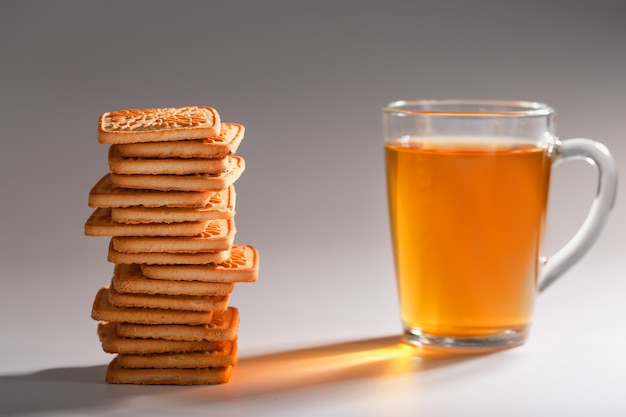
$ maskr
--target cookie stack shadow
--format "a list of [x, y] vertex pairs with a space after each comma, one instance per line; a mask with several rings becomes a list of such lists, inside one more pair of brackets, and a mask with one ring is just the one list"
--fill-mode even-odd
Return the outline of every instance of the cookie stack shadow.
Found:
[[183, 107], [177, 108], [132, 110], [104, 113], [99, 119], [98, 142], [109, 145], [108, 159], [110, 171], [99, 180], [89, 193], [89, 206], [95, 209], [85, 224], [85, 235], [110, 237], [107, 259], [114, 264], [112, 280], [97, 292], [91, 314], [92, 319], [99, 321], [97, 332], [104, 351], [116, 355], [107, 368], [105, 380], [110, 383], [149, 384], [215, 384], [227, 382], [237, 359], [239, 310], [228, 303], [236, 282], [255, 282], [258, 277], [258, 252], [254, 246], [235, 244], [235, 182], [245, 170], [244, 160], [235, 153], [244, 136], [244, 128], [241, 124], [221, 122], [219, 113], [211, 107]]

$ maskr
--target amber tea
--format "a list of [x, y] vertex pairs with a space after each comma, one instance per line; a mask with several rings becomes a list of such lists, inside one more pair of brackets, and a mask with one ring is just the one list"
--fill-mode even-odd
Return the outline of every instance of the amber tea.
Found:
[[388, 143], [385, 148], [388, 185], [389, 206], [402, 320], [409, 327], [431, 335], [463, 337], [488, 336], [507, 329], [523, 329], [531, 321], [546, 208], [552, 155], [546, 149], [513, 141], [495, 142], [491, 141], [443, 140], [430, 144], [423, 139], [419, 142]]

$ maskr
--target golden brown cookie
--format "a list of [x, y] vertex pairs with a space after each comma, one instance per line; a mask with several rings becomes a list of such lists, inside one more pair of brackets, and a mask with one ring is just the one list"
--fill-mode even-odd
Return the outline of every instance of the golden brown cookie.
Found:
[[230, 256], [230, 250], [226, 250], [211, 252], [181, 253], [167, 252], [150, 252], [132, 253], [118, 252], [113, 246], [113, 242], [109, 244], [108, 261], [115, 264], [123, 264], [176, 265], [181, 264], [190, 265], [198, 265], [217, 264], [226, 261]]
[[[225, 190], [219, 191], [214, 194], [206, 205], [202, 207], [147, 207], [142, 205], [138, 205], [130, 207], [111, 207], [111, 217], [114, 222], [135, 224], [140, 223], [161, 223], [190, 222], [220, 219], [229, 219], [235, 216], [236, 191], [232, 185]], [[157, 193], [170, 193], [165, 191], [154, 191]], [[177, 192], [180, 193], [193, 193], [191, 192]]]
[[120, 367], [115, 357], [108, 366], [105, 379], [107, 383], [124, 384], [161, 385], [199, 385], [222, 384], [228, 382], [232, 371], [232, 366], [209, 368], [177, 369], [177, 368], [153, 369], [145, 368], [141, 369], [125, 368]]
[[85, 224], [84, 229], [85, 235], [90, 236], [198, 236], [205, 232], [210, 220], [191, 222], [167, 223], [141, 224], [127, 224], [114, 222], [111, 217], [111, 208], [96, 208]]
[[185, 280], [216, 282], [253, 282], [257, 281], [259, 268], [259, 255], [257, 250], [254, 246], [248, 245], [238, 245], [236, 244], [231, 247], [230, 258], [216, 265], [150, 265], [142, 264], [141, 267], [144, 276], [154, 279], [173, 280]]
[[97, 331], [103, 350], [108, 353], [139, 354], [164, 353], [197, 352], [215, 351], [218, 350], [231, 352], [234, 341], [212, 341], [208, 340], [196, 341], [178, 341], [159, 339], [140, 339], [122, 338], [117, 336], [116, 330], [118, 323], [114, 322], [99, 322]]
[[222, 367], [237, 364], [237, 342], [228, 343], [225, 348], [206, 352], [174, 353], [134, 354], [118, 354], [117, 359], [120, 367], [134, 369], [138, 368], [155, 369], [168, 369], [172, 368], [183, 369], [206, 368]]
[[213, 317], [213, 311], [198, 311], [167, 309], [162, 309], [138, 307], [118, 307], [114, 306], [109, 303], [109, 287], [104, 287], [99, 290], [94, 300], [91, 315], [92, 319], [99, 321], [112, 322], [123, 322], [143, 324], [177, 324], [202, 325], [210, 323]]
[[125, 157], [144, 158], [219, 158], [234, 154], [238, 148], [244, 137], [245, 129], [241, 124], [233, 123], [221, 123], [221, 129], [220, 134], [214, 137], [210, 137], [196, 140], [186, 140], [166, 142], [136, 143], [138, 144], [123, 144], [119, 145], [119, 151], [121, 155]]
[[140, 265], [136, 264], [116, 264], [114, 271], [114, 275], [112, 279], [112, 286], [117, 292], [124, 293], [179, 295], [208, 296], [211, 295], [226, 295], [232, 293], [234, 287], [234, 283], [221, 283], [197, 281], [181, 281], [163, 280], [146, 278], [141, 271]]
[[111, 182], [111, 174], [107, 173], [98, 181], [90, 191], [88, 201], [89, 207], [114, 208], [134, 207], [139, 206], [151, 208], [152, 207], [199, 208], [203, 208], [211, 204], [215, 197], [218, 191], [164, 191], [152, 190], [130, 189], [115, 187]]
[[209, 220], [206, 229], [200, 234], [196, 236], [116, 236], [112, 238], [112, 244], [114, 249], [119, 252], [131, 253], [152, 252], [188, 253], [205, 252], [212, 252], [230, 250], [233, 242], [236, 231], [233, 218], [226, 220], [227, 219]]
[[168, 108], [130, 109], [104, 113], [99, 119], [98, 132], [98, 142], [105, 144], [172, 141], [188, 139], [199, 139], [217, 136], [221, 130], [221, 123], [219, 114], [214, 108], [203, 106], [185, 106], [187, 107]]
[[108, 300], [110, 305], [121, 308], [140, 308], [163, 309], [170, 309], [188, 311], [222, 311], [227, 309], [230, 294], [224, 295], [200, 296], [176, 295], [148, 294], [118, 293], [114, 288], [109, 288], [108, 295]]
[[169, 191], [219, 191], [227, 188], [235, 182], [245, 170], [245, 163], [243, 158], [239, 156], [229, 156], [228, 169], [220, 174], [200, 174], [178, 175], [130, 175], [111, 173], [111, 182], [113, 186], [124, 188]]
[[223, 341], [232, 341], [237, 339], [239, 322], [239, 316], [238, 311], [235, 307], [230, 307], [226, 310], [221, 312], [214, 312], [213, 317], [210, 323], [203, 325], [150, 325], [119, 322], [116, 329], [117, 336], [122, 338], [145, 339], [156, 339], [186, 341], [200, 341], [204, 340]]
[[135, 158], [125, 157], [120, 154], [118, 145], [110, 145], [108, 159], [110, 171], [117, 174], [142, 175], [158, 175], [162, 174], [177, 175], [200, 174], [218, 174], [227, 170], [229, 165], [228, 157], [216, 158]]

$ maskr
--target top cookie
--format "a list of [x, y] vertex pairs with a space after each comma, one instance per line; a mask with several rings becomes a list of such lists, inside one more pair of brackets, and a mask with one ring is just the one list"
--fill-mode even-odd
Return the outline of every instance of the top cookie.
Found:
[[98, 142], [105, 144], [118, 144], [148, 142], [159, 142], [214, 137], [220, 134], [221, 129], [220, 116], [214, 108], [203, 106], [188, 106], [177, 108], [171, 108], [131, 109], [105, 113], [100, 116], [98, 131]]

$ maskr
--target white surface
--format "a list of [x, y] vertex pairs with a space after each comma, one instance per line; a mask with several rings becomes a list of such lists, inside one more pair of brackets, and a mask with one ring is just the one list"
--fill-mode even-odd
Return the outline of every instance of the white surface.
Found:
[[[510, 350], [482, 355], [456, 356], [420, 352], [399, 343], [393, 319], [385, 316], [385, 323], [359, 320], [332, 302], [326, 304], [326, 311], [292, 310], [288, 322], [264, 323], [249, 300], [243, 300], [240, 361], [234, 369], [231, 381], [223, 386], [175, 387], [144, 387], [107, 385], [102, 382], [107, 357], [94, 354], [97, 346], [86, 347], [94, 335], [84, 331], [65, 332], [72, 336], [61, 342], [42, 339], [42, 345], [57, 345], [49, 355], [20, 350], [3, 359], [3, 369], [11, 368], [0, 377], [0, 415], [90, 416], [139, 415], [317, 416], [324, 415], [361, 416], [452, 416], [456, 415], [471, 416], [556, 416], [619, 416], [626, 412], [626, 398], [623, 394], [626, 371], [626, 336], [619, 325], [626, 313], [623, 300], [626, 284], [618, 265], [588, 263], [570, 273], [538, 299], [535, 323], [528, 344]], [[391, 300], [381, 300], [378, 291], [363, 289], [355, 302], [343, 307], [366, 313], [365, 305], [377, 299], [383, 309], [393, 309]], [[301, 302], [317, 310], [309, 299], [324, 295], [317, 289], [300, 298]], [[336, 291], [344, 294], [352, 290], [346, 284], [336, 286]], [[312, 270], [304, 278], [316, 279]]]
[[[119, 415], [182, 416], [626, 416], [626, 336], [624, 332], [626, 281], [626, 217], [623, 206], [626, 181], [619, 182], [618, 202], [605, 231], [589, 255], [538, 298], [534, 327], [527, 345], [501, 353], [467, 358], [411, 357], [395, 346], [400, 329], [390, 253], [384, 185], [380, 108], [389, 100], [423, 98], [484, 98], [537, 100], [556, 107], [559, 137], [587, 137], [603, 141], [616, 156], [622, 178], [626, 168], [624, 113], [626, 106], [625, 3], [611, 0], [580, 1], [346, 1], [114, 2], [57, 1], [3, 1], [0, 12], [0, 139], [0, 231], [0, 415], [49, 416]], [[88, 190], [106, 171], [106, 148], [96, 142], [96, 123], [100, 113], [124, 108], [214, 104], [226, 120], [246, 125], [246, 137], [238, 152], [246, 158], [247, 169], [237, 184], [237, 242], [258, 246], [262, 269], [258, 283], [237, 285], [231, 303], [241, 311], [239, 362], [228, 385], [211, 387], [141, 387], [104, 385], [105, 366], [112, 357], [102, 352], [89, 313], [97, 289], [109, 282], [113, 267], [106, 262], [107, 239], [83, 237], [83, 225], [91, 211], [86, 205]], [[582, 221], [596, 186], [593, 171], [580, 162], [559, 167], [552, 181], [547, 254], [562, 244]]]

